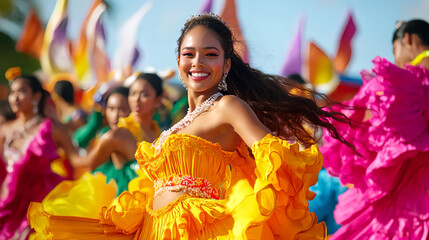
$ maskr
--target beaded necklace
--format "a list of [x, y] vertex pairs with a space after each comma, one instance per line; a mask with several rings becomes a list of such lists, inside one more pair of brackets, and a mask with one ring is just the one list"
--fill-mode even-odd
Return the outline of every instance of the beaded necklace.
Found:
[[29, 120], [25, 122], [23, 128], [20, 128], [12, 133], [11, 139], [7, 141], [8, 145], [11, 145], [14, 141], [15, 140], [27, 136], [28, 130], [36, 125], [42, 118], [40, 115], [35, 115]]
[[176, 132], [186, 127], [192, 123], [196, 117], [197, 117], [202, 113], [206, 111], [212, 106], [213, 106], [214, 102], [218, 97], [223, 96], [223, 94], [219, 92], [217, 92], [204, 101], [201, 105], [197, 107], [194, 111], [190, 112], [189, 107], [186, 116], [170, 128], [169, 129], [162, 132], [158, 140], [151, 145], [154, 146], [157, 153], [161, 150], [163, 142], [174, 132]]
[[28, 145], [33, 138], [28, 138], [21, 148], [21, 149], [12, 146], [15, 141], [19, 139], [21, 139], [27, 136], [28, 134], [28, 130], [38, 124], [42, 118], [40, 115], [35, 115], [29, 120], [25, 122], [23, 128], [21, 128], [15, 131], [9, 136], [6, 137], [4, 144], [4, 154], [7, 160], [6, 169], [9, 173], [13, 171], [13, 166], [17, 160], [18, 161], [21, 158], [22, 154], [22, 149], [26, 149]]

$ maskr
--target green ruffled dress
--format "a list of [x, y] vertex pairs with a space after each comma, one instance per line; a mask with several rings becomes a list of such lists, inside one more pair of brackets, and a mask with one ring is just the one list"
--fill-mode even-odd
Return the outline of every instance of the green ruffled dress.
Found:
[[118, 169], [116, 169], [112, 161], [113, 160], [109, 160], [96, 168], [93, 172], [94, 173], [99, 172], [103, 173], [106, 177], [106, 181], [109, 182], [112, 178], [116, 183], [118, 188], [117, 195], [117, 196], [121, 194], [123, 192], [128, 190], [128, 183], [133, 179], [137, 177], [137, 175], [136, 171], [139, 167], [137, 161], [135, 160], [131, 160], [126, 163], [122, 168]]

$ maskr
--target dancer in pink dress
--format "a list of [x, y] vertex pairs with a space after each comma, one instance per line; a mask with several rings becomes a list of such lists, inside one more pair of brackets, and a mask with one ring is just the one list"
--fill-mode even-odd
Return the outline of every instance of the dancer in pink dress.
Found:
[[0, 239], [25, 239], [29, 231], [28, 224], [26, 217], [27, 209], [31, 201], [40, 201], [64, 178], [51, 171], [51, 162], [58, 158], [57, 145], [65, 150], [69, 157], [76, 157], [77, 153], [72, 144], [67, 132], [60, 129], [48, 118], [44, 114], [45, 107], [44, 105], [47, 94], [43, 89], [39, 81], [33, 76], [20, 76], [11, 81], [8, 99], [11, 109], [16, 115], [16, 119], [8, 121], [0, 126], [0, 141], [3, 145], [0, 149], [0, 159], [4, 160], [0, 163], [0, 172], [3, 173], [0, 180], [1, 185], [0, 194]]
[[345, 103], [355, 108], [354, 110], [342, 110], [352, 121], [352, 127], [339, 123], [333, 124], [342, 132], [345, 139], [354, 145], [358, 153], [326, 134], [324, 147], [322, 149], [325, 159], [324, 165], [331, 175], [338, 176], [343, 184], [349, 184], [354, 186], [338, 198], [339, 202], [334, 213], [337, 222], [343, 225], [330, 239], [428, 239], [429, 225], [429, 107], [429, 70], [429, 24], [421, 20], [413, 20], [408, 22], [402, 22], [398, 25], [393, 38], [394, 64], [381, 57], [376, 57], [373, 61], [374, 65], [372, 72], [362, 71], [363, 86], [353, 99]]

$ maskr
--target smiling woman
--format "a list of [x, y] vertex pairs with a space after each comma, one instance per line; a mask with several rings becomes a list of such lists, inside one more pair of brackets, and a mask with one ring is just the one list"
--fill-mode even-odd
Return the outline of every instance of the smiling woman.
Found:
[[0, 201], [0, 239], [25, 239], [30, 230], [26, 219], [26, 211], [31, 201], [41, 201], [46, 195], [51, 190], [64, 178], [55, 173], [51, 169], [51, 163], [58, 158], [57, 150], [61, 147], [70, 159], [77, 157], [77, 153], [73, 146], [69, 134], [59, 127], [49, 118], [45, 116], [46, 108], [45, 103], [48, 97], [41, 84], [37, 78], [31, 75], [23, 75], [12, 79], [8, 101], [12, 111], [16, 114], [16, 118], [5, 122], [0, 125], [0, 141], [3, 145], [0, 149], [0, 158], [2, 162], [0, 172], [5, 173], [1, 178]]
[[[35, 204], [29, 209], [29, 217], [38, 234], [59, 239], [71, 238], [84, 239], [90, 236], [108, 239], [263, 239], [302, 239], [306, 238], [325, 239], [326, 228], [323, 223], [318, 224], [316, 215], [308, 210], [308, 200], [315, 196], [309, 190], [309, 186], [315, 184], [323, 159], [315, 143], [315, 138], [304, 129], [303, 124], [326, 127], [339, 140], [344, 141], [326, 119], [348, 122], [344, 115], [323, 111], [310, 99], [291, 94], [285, 90], [294, 86], [309, 94], [307, 89], [298, 86], [285, 78], [265, 74], [245, 64], [235, 51], [231, 31], [219, 17], [213, 14], [203, 14], [191, 17], [186, 23], [178, 40], [178, 53], [177, 62], [180, 74], [188, 91], [189, 110], [185, 118], [169, 129], [163, 132], [156, 142], [141, 141], [135, 155], [138, 163], [153, 183], [153, 191], [148, 192], [142, 184], [129, 184], [137, 187], [121, 194], [111, 207], [100, 207], [100, 219], [82, 216], [58, 216], [49, 205]], [[49, 223], [44, 226], [37, 222]], [[136, 105], [133, 110], [141, 108]], [[143, 94], [135, 94], [143, 98]]]
[[[196, 26], [183, 38], [179, 56], [178, 57], [178, 65], [180, 77], [184, 84], [200, 94], [209, 89], [216, 89], [212, 87], [218, 84], [218, 80], [224, 76], [226, 77], [231, 66], [231, 60], [229, 59], [225, 60], [225, 54], [222, 48], [221, 44], [209, 29], [202, 26]], [[195, 103], [191, 103], [191, 107]]]

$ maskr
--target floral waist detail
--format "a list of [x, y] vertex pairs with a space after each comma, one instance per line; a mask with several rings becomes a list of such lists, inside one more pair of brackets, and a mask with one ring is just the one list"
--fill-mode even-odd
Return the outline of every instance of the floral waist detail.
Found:
[[220, 199], [220, 190], [213, 187], [209, 181], [203, 178], [198, 178], [192, 177], [188, 175], [175, 175], [168, 178], [160, 179], [156, 179], [154, 182], [155, 197], [162, 193], [162, 192], [169, 191], [177, 192], [182, 191], [186, 193], [195, 197], [213, 199]]

